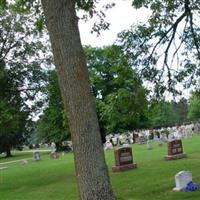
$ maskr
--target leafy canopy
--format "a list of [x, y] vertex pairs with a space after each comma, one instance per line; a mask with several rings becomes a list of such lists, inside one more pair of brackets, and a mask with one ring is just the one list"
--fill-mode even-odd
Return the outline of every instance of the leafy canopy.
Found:
[[154, 88], [158, 96], [162, 96], [167, 89], [175, 94], [180, 91], [177, 86], [178, 82], [183, 82], [185, 87], [190, 87], [192, 83], [195, 85], [200, 73], [200, 67], [199, 63], [200, 57], [200, 29], [199, 25], [200, 15], [200, 2], [197, 0], [175, 0], [177, 1], [169, 0], [133, 0], [133, 7], [138, 8], [145, 7], [151, 10], [151, 14], [147, 22], [143, 24], [133, 25], [131, 29], [123, 32], [119, 34], [119, 40], [124, 50], [129, 57], [129, 62], [136, 68], [143, 78], [152, 83], [154, 83]]
[[57, 74], [55, 70], [49, 72], [48, 81], [47, 92], [47, 96], [46, 101], [48, 105], [47, 106], [44, 110], [42, 115], [41, 115], [39, 120], [37, 122], [37, 134], [41, 141], [49, 143], [50, 142], [54, 142], [58, 144], [58, 145], [65, 140], [69, 138], [69, 129], [67, 123], [66, 115], [64, 111], [64, 108], [58, 83], [58, 81]]
[[[27, 137], [27, 132], [31, 133], [30, 120], [32, 112], [38, 111], [38, 105], [41, 104], [40, 97], [45, 86], [46, 72], [45, 66], [46, 67], [51, 59], [51, 55], [47, 53], [49, 46], [43, 43], [43, 33], [38, 33], [35, 28], [35, 12], [33, 11], [20, 13], [16, 10], [14, 5], [8, 3], [3, 5], [1, 1], [0, 14], [0, 24], [1, 28], [0, 33], [0, 107], [1, 116], [0, 114], [0, 130], [1, 151], [5, 151], [9, 154], [11, 148], [23, 143]], [[43, 54], [46, 54], [46, 58], [44, 58]]]
[[200, 92], [198, 91], [197, 91], [193, 93], [189, 101], [189, 106], [188, 119], [191, 120], [199, 120], [200, 118]]
[[145, 117], [145, 112], [147, 104], [147, 100], [146, 98], [147, 92], [142, 85], [141, 81], [135, 72], [128, 63], [127, 58], [123, 53], [119, 46], [114, 45], [102, 48], [95, 48], [89, 47], [85, 49], [87, 60], [87, 64], [89, 69], [91, 82], [94, 93], [96, 97], [97, 108], [100, 122], [105, 128], [107, 133], [114, 132], [121, 132], [135, 128], [141, 126], [141, 119]]

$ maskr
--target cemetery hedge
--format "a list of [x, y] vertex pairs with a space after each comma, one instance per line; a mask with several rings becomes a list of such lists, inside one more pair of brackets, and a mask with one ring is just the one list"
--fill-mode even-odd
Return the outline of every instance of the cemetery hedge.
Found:
[[[200, 177], [199, 173], [200, 163], [200, 151], [199, 147], [200, 139], [199, 135], [195, 137], [183, 140], [184, 150], [186, 152], [188, 157], [184, 159], [173, 161], [165, 161], [164, 158], [167, 152], [166, 145], [159, 147], [156, 142], [153, 145], [153, 150], [147, 150], [145, 145], [133, 144], [133, 150], [134, 160], [138, 165], [138, 169], [119, 173], [113, 173], [111, 170], [114, 160], [113, 151], [106, 151], [106, 159], [109, 169], [113, 189], [119, 200], [182, 200], [186, 199], [197, 200], [199, 199], [200, 191], [184, 193], [173, 192], [172, 189], [175, 186], [174, 175], [181, 170], [190, 170], [193, 175], [193, 181], [200, 184]], [[73, 154], [66, 154], [57, 160], [51, 160], [46, 153], [42, 155], [42, 161], [34, 162], [29, 160], [28, 164], [24, 165], [21, 162], [4, 165], [1, 164], [7, 160], [0, 158], [0, 167], [7, 166], [7, 169], [0, 171], [0, 200], [32, 200], [36, 199], [47, 200], [78, 200], [78, 192], [75, 177], [73, 158]], [[25, 157], [30, 158], [32, 154], [23, 154], [22, 157], [18, 156], [9, 159], [11, 160], [20, 159]]]

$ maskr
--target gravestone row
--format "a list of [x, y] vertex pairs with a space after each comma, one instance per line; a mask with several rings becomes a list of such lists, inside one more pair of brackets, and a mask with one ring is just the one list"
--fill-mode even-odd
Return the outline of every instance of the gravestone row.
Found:
[[[133, 160], [132, 148], [130, 147], [118, 147], [114, 149], [115, 164], [112, 168], [112, 171], [115, 172], [123, 171], [137, 168], [137, 165]], [[183, 148], [182, 141], [180, 140], [171, 140], [173, 141], [169, 141], [167, 145], [168, 147], [168, 153], [165, 157], [165, 160], [174, 160], [184, 158], [187, 156], [185, 155], [187, 154], [183, 153]], [[150, 142], [148, 143], [149, 149], [152, 149], [152, 146]]]

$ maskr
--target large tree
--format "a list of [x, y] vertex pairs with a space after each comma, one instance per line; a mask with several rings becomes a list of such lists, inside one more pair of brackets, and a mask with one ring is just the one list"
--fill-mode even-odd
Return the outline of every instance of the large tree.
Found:
[[173, 104], [174, 103], [167, 102], [162, 100], [162, 101], [153, 100], [150, 104], [149, 107], [149, 116], [150, 124], [151, 128], [159, 128], [163, 127], [174, 126], [178, 121], [178, 115], [175, 111]]
[[19, 92], [15, 91], [14, 93], [9, 90], [12, 88], [12, 90], [17, 90], [17, 83], [13, 81], [13, 77], [9, 70], [5, 68], [5, 63], [1, 61], [0, 64], [0, 119], [0, 152], [4, 152], [6, 153], [6, 157], [10, 157], [11, 155], [11, 148], [16, 147], [19, 145], [22, 145], [26, 138], [26, 134], [27, 120], [29, 114], [29, 110], [27, 106], [24, 105], [22, 97], [21, 97]]
[[198, 91], [195, 92], [194, 91], [189, 100], [188, 116], [187, 116], [189, 120], [199, 120], [200, 118], [200, 92]]
[[97, 109], [99, 117], [101, 128], [105, 130], [108, 133], [115, 132], [122, 132], [134, 129], [140, 127], [145, 119], [145, 112], [147, 109], [147, 100], [146, 98], [147, 92], [142, 85], [142, 81], [140, 80], [138, 76], [132, 68], [128, 63], [128, 59], [123, 53], [120, 47], [116, 45], [114, 45], [101, 48], [95, 48], [89, 47], [85, 49], [87, 60], [87, 64], [89, 69], [91, 82], [96, 99]]
[[112, 191], [108, 175], [108, 171], [106, 166], [104, 154], [101, 142], [99, 127], [95, 106], [94, 98], [89, 82], [89, 78], [85, 58], [80, 39], [78, 27], [78, 20], [75, 9], [76, 4], [76, 0], [42, 0], [42, 4], [47, 23], [54, 56], [55, 64], [57, 68], [60, 86], [65, 108], [68, 114], [69, 127], [70, 129], [75, 157], [76, 173], [79, 187], [80, 199], [85, 200], [100, 200], [104, 199], [108, 200], [112, 200], [116, 199]]
[[182, 124], [188, 121], [187, 119], [188, 111], [188, 103], [187, 99], [183, 98], [181, 98], [178, 102], [174, 101], [172, 101], [173, 108], [178, 117], [177, 122], [178, 124]]
[[32, 18], [34, 14], [33, 12], [27, 13], [21, 13], [21, 15], [17, 12], [15, 6], [10, 6], [10, 4], [2, 4], [7, 1], [0, 1], [0, 26], [1, 24], [0, 37], [0, 87], [0, 135], [1, 151], [6, 151], [8, 157], [10, 154], [10, 148], [20, 145], [24, 142], [25, 136], [28, 129], [29, 119], [30, 114], [33, 107], [27, 104], [27, 101], [33, 100], [37, 101], [37, 95], [41, 88], [41, 87], [45, 83], [40, 80], [43, 80], [45, 76], [40, 67], [41, 63], [45, 64], [44, 60], [40, 56], [45, 49], [40, 40], [41, 35], [37, 34], [35, 30], [34, 20]]

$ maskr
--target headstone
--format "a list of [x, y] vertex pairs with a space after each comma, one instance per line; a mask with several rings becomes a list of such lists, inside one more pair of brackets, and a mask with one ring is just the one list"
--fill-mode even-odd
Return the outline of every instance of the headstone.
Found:
[[114, 137], [111, 139], [112, 143], [113, 146], [117, 146], [119, 143], [119, 139], [116, 137]]
[[150, 129], [148, 139], [151, 140], [153, 140], [155, 136], [154, 137], [154, 132], [151, 130]]
[[110, 143], [110, 139], [109, 141], [108, 139], [104, 145], [104, 149], [106, 150], [113, 149], [113, 146], [111, 142]]
[[53, 141], [51, 144], [51, 148], [52, 150], [50, 154], [50, 157], [53, 159], [58, 159], [59, 157], [59, 155], [56, 151], [56, 145]]
[[152, 142], [153, 141], [149, 140], [147, 142], [147, 148], [148, 150], [152, 150]]
[[50, 152], [52, 153], [56, 152], [56, 145], [53, 141], [51, 144], [52, 151]]
[[170, 132], [172, 133], [169, 133], [168, 137], [168, 141], [169, 140], [172, 141], [170, 140], [175, 140], [174, 132]]
[[51, 158], [54, 159], [58, 159], [59, 158], [59, 154], [56, 152], [51, 152], [50, 155]]
[[126, 135], [124, 134], [123, 134], [119, 136], [119, 141], [120, 145], [123, 145], [128, 143], [127, 140], [128, 139]]
[[181, 171], [175, 175], [175, 179], [176, 187], [172, 190], [177, 191], [184, 191], [186, 189], [188, 182], [189, 184], [192, 180], [192, 176], [191, 172], [187, 171]]
[[138, 143], [141, 144], [146, 144], [146, 138], [144, 136], [140, 136], [139, 139]]
[[173, 160], [180, 159], [186, 157], [186, 155], [187, 154], [183, 153], [183, 149], [182, 142], [181, 140], [171, 140], [173, 141], [169, 141], [168, 144], [168, 155], [165, 156], [165, 159], [168, 160]]
[[130, 147], [118, 147], [120, 148], [115, 149], [114, 153], [115, 157], [115, 164], [112, 168], [113, 173], [114, 172], [123, 171], [131, 169], [137, 168], [137, 164], [133, 163], [132, 148]]
[[36, 151], [34, 152], [33, 153], [33, 159], [34, 161], [38, 161], [42, 159], [41, 158], [40, 152]]
[[138, 143], [139, 141], [139, 135], [135, 133], [132, 134], [133, 143]]

